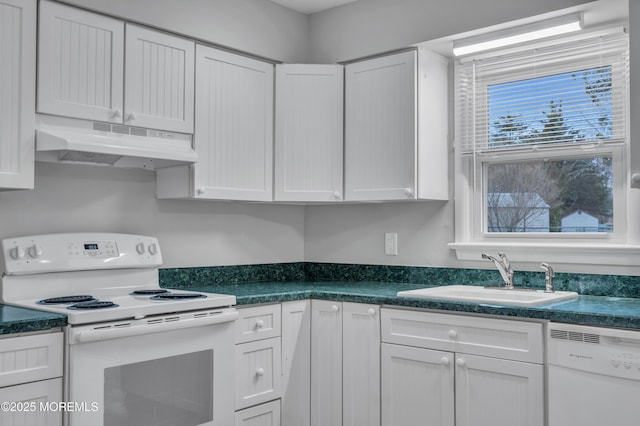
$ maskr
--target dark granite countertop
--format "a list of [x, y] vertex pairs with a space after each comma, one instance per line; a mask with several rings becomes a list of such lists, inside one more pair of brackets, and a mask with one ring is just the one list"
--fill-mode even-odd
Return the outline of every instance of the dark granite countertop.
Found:
[[42, 311], [22, 308], [0, 304], [0, 334], [10, 334], [35, 331], [44, 330], [65, 326], [66, 324], [66, 316]]
[[640, 329], [640, 299], [602, 296], [579, 296], [577, 300], [547, 304], [534, 307], [519, 307], [500, 305], [442, 301], [396, 297], [397, 291], [431, 287], [423, 284], [415, 284], [365, 281], [359, 282], [340, 281], [324, 282], [276, 281], [272, 282], [202, 285], [193, 286], [188, 290], [232, 294], [236, 296], [238, 305], [281, 302], [311, 298], [329, 300], [399, 306], [512, 317], [550, 320], [553, 321], [589, 325]]
[[[580, 296], [575, 300], [548, 304], [535, 307], [525, 307], [405, 298], [396, 297], [397, 291], [433, 287], [423, 284], [365, 281], [274, 281], [270, 282], [207, 285], [197, 284], [190, 286], [188, 290], [218, 293], [235, 294], [238, 305], [273, 303], [314, 298], [319, 299], [383, 305], [390, 305], [437, 310], [546, 320], [589, 325], [640, 329], [640, 299], [632, 298], [597, 296]], [[65, 326], [66, 316], [36, 310], [14, 307], [0, 304], [0, 334], [8, 334], [42, 330]], [[165, 287], [171, 287], [170, 283], [165, 283]]]

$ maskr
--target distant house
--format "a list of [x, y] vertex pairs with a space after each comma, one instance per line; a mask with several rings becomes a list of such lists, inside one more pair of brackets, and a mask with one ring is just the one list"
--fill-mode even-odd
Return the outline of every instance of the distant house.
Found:
[[577, 210], [561, 218], [561, 232], [601, 232], [606, 231], [600, 223], [598, 217], [582, 210]]
[[488, 232], [549, 232], [549, 211], [550, 207], [540, 195], [536, 193], [489, 193], [487, 198], [488, 222]]

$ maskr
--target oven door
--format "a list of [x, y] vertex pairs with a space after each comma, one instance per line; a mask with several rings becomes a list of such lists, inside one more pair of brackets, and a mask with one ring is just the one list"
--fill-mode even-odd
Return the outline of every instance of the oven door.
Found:
[[145, 426], [179, 425], [184, 426], [228, 426], [234, 423], [234, 321], [238, 315], [234, 308], [219, 310], [161, 316], [144, 319], [68, 328], [68, 367], [66, 424], [70, 426], [122, 426], [126, 425]]

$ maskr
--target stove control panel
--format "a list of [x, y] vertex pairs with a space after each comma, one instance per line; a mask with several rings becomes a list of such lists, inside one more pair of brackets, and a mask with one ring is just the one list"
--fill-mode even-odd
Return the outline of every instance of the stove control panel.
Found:
[[2, 240], [4, 271], [7, 275], [20, 275], [55, 272], [107, 269], [145, 268], [157, 268], [163, 263], [158, 242], [155, 237], [126, 234], [104, 233], [69, 233], [67, 234], [53, 234], [11, 238]]
[[67, 244], [67, 254], [71, 257], [77, 257], [108, 258], [113, 258], [118, 257], [118, 246], [116, 241], [85, 241], [83, 242], [72, 242]]

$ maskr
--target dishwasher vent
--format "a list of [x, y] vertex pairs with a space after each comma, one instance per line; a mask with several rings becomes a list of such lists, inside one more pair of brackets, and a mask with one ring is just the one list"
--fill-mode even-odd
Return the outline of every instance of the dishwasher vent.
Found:
[[600, 335], [596, 334], [577, 332], [563, 330], [551, 329], [550, 332], [550, 337], [553, 339], [573, 341], [578, 342], [598, 344], [600, 343]]

